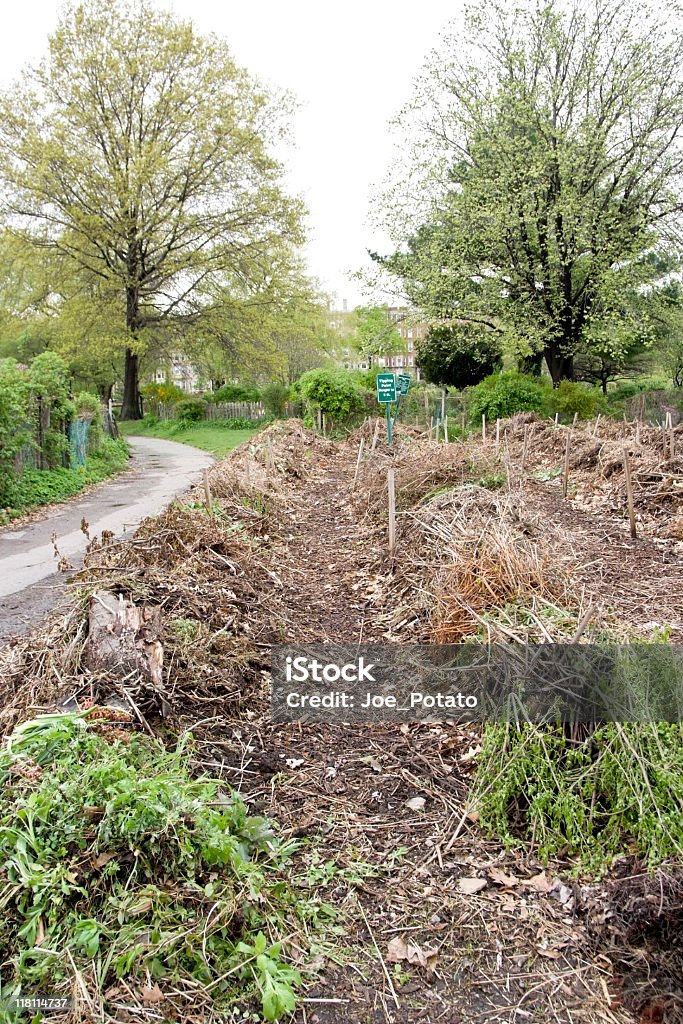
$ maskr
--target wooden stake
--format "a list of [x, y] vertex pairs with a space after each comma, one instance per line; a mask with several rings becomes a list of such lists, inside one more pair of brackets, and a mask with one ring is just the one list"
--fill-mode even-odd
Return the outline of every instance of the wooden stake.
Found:
[[485, 414], [482, 414], [482, 442], [485, 443], [486, 441], [486, 418]]
[[635, 437], [635, 443], [639, 445], [640, 443], [640, 436], [641, 420], [637, 418], [636, 422]]
[[559, 422], [559, 414], [560, 413], [556, 412], [554, 420], [555, 425], [557, 426]]
[[578, 420], [578, 412], [575, 412], [574, 414], [572, 427], [573, 426], [575, 428]]
[[442, 389], [441, 404], [441, 421], [443, 422], [445, 419], [445, 410], [446, 392], [446, 388]]
[[524, 443], [523, 450], [521, 468], [523, 472], [525, 468], [528, 451], [530, 432], [528, 424], [524, 424]]
[[429, 405], [429, 401], [427, 392], [427, 388], [425, 386], [424, 399], [424, 407], [426, 424], [427, 428], [431, 429], [430, 422]]
[[463, 442], [466, 438], [466, 417], [465, 412], [461, 412], [461, 439]]
[[389, 553], [393, 554], [395, 547], [395, 471], [393, 468], [388, 470], [388, 537]]
[[326, 437], [326, 417], [325, 413], [322, 413], [322, 429], [323, 437]]
[[566, 443], [564, 461], [564, 465], [562, 485], [562, 493], [564, 498], [567, 497], [569, 473], [569, 463], [571, 440], [571, 429], [568, 429]]
[[672, 420], [672, 415], [669, 411], [667, 414], [667, 423], [669, 430], [669, 450], [670, 458], [672, 461], [675, 457], [675, 438], [673, 425]]
[[375, 426], [373, 435], [373, 439], [371, 449], [371, 453], [375, 451], [378, 439], [380, 426], [380, 420], [378, 416], [375, 421]]
[[209, 474], [208, 469], [205, 469], [203, 475], [203, 479], [205, 494], [206, 506], [209, 513], [212, 509], [212, 498], [209, 479]]
[[361, 437], [358, 454], [353, 483], [353, 489], [355, 490], [357, 483], [365, 442], [365, 438]]
[[667, 457], [667, 446], [666, 425], [663, 420], [661, 425], [662, 433], [663, 458], [665, 461]]
[[601, 414], [598, 414], [593, 431], [593, 436], [596, 436], [597, 434], [598, 429], [601, 417]]
[[448, 417], [446, 416], [444, 420], [444, 439], [445, 443], [449, 444], [448, 423]]
[[439, 434], [440, 420], [436, 419], [435, 422], [435, 439], [438, 444], [439, 438]]
[[496, 420], [496, 446], [499, 447], [500, 445], [500, 420], [498, 417]]
[[630, 528], [630, 535], [633, 540], [637, 537], [634, 503], [633, 487], [630, 463], [628, 448], [624, 447], [624, 467], [627, 498]]

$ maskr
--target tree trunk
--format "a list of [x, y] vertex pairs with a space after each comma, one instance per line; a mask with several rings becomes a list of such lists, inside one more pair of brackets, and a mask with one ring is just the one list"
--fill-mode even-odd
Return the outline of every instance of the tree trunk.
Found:
[[139, 392], [138, 361], [138, 355], [127, 347], [125, 355], [124, 391], [121, 413], [121, 420], [137, 420], [142, 418], [141, 398]]
[[518, 370], [523, 373], [529, 374], [540, 377], [541, 373], [543, 360], [543, 352], [538, 352], [525, 357], [520, 358], [518, 362]]
[[548, 368], [554, 387], [557, 387], [562, 380], [573, 380], [573, 355], [565, 355], [562, 351], [559, 345], [549, 344], [545, 350], [545, 357]]
[[[136, 420], [142, 418], [142, 403], [139, 391], [139, 379], [138, 354], [129, 347], [125, 351], [124, 393], [121, 414], [121, 420]], [[141, 327], [139, 306], [140, 300], [139, 286], [135, 283], [131, 283], [126, 289], [126, 325], [131, 340], [135, 340]], [[138, 250], [134, 239], [132, 240], [128, 256], [128, 266], [129, 278], [131, 282], [136, 282], [138, 277]]]

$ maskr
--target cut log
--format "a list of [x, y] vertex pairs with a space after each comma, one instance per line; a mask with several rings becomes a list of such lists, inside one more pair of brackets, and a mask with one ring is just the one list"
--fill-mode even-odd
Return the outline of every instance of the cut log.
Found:
[[162, 681], [163, 648], [158, 639], [160, 624], [160, 609], [146, 605], [138, 606], [128, 598], [105, 591], [98, 591], [92, 595], [89, 614], [89, 635], [84, 652], [85, 665], [92, 671], [122, 678], [134, 673], [146, 676], [159, 687]]

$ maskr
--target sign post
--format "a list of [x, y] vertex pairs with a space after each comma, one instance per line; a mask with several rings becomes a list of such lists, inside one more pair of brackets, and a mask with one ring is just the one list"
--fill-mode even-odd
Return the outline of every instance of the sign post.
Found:
[[384, 404], [386, 409], [387, 430], [388, 444], [392, 444], [393, 438], [391, 412], [391, 403], [396, 401], [396, 379], [394, 373], [380, 373], [376, 375], [377, 399], [380, 404]]
[[392, 427], [395, 427], [400, 409], [401, 400], [408, 392], [411, 383], [411, 379], [409, 374], [402, 373], [397, 375], [398, 398], [394, 415]]

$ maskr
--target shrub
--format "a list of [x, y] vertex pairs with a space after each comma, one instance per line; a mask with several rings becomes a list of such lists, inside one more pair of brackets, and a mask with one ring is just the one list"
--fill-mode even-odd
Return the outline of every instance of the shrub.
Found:
[[0, 506], [9, 503], [15, 476], [14, 459], [24, 445], [28, 444], [30, 440], [27, 405], [28, 383], [26, 374], [14, 359], [0, 360]]
[[144, 399], [150, 402], [165, 404], [173, 404], [182, 400], [185, 396], [185, 392], [178, 386], [174, 384], [160, 383], [152, 383], [144, 385], [140, 388], [140, 392]]
[[205, 415], [205, 403], [200, 399], [196, 399], [189, 398], [177, 403], [177, 417], [180, 422], [198, 422], [204, 419]]
[[286, 404], [289, 398], [289, 388], [284, 384], [277, 382], [272, 382], [263, 388], [261, 394], [261, 399], [263, 403], [267, 414], [275, 418], [282, 417], [285, 412]]
[[607, 403], [600, 390], [587, 384], [563, 380], [556, 389], [552, 392], [550, 400], [550, 411], [573, 417], [577, 412], [580, 419], [586, 419], [594, 417], [599, 412], [605, 412], [607, 408]]
[[365, 392], [358, 384], [350, 372], [338, 369], [316, 369], [304, 373], [298, 381], [298, 390], [311, 407], [320, 409], [336, 423], [342, 424], [365, 407]]
[[74, 413], [74, 406], [69, 396], [70, 373], [67, 363], [55, 352], [47, 351], [35, 357], [29, 367], [28, 376], [30, 392], [38, 402], [38, 418], [44, 467], [50, 468], [59, 465], [69, 446], [65, 428]]
[[469, 397], [469, 410], [471, 422], [478, 423], [484, 414], [488, 421], [508, 417], [518, 412], [529, 411], [543, 415], [548, 413], [552, 392], [550, 382], [541, 378], [513, 371], [490, 375], [471, 390]]
[[258, 402], [261, 398], [259, 391], [255, 386], [228, 383], [219, 388], [206, 396], [207, 400], [215, 403], [232, 402]]

